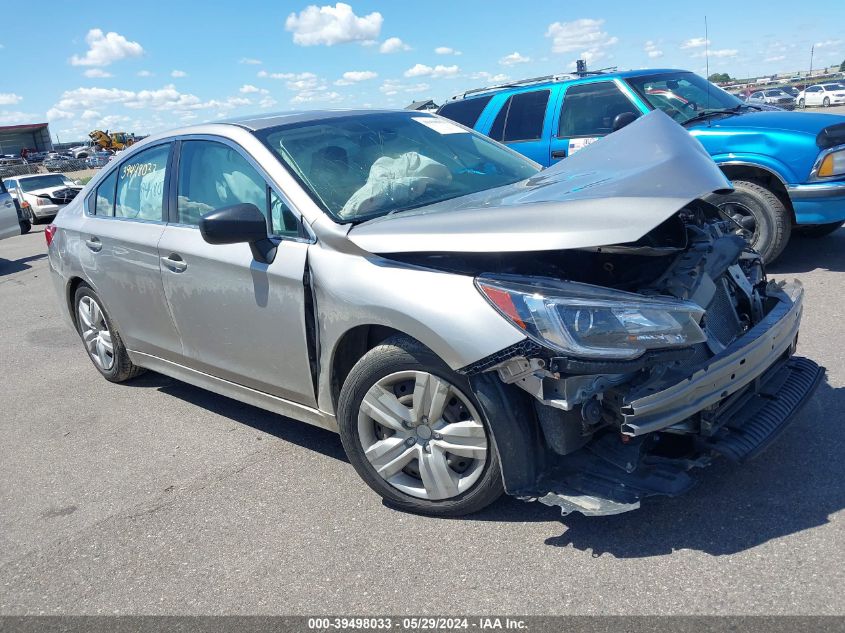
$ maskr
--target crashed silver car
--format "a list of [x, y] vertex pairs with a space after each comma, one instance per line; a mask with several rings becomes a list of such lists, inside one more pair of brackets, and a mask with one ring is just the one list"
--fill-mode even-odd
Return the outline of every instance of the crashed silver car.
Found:
[[351, 464], [368, 485], [394, 507], [434, 515], [460, 515], [484, 508], [504, 493], [587, 514], [611, 514], [637, 508], [645, 496], [682, 494], [694, 481], [690, 473], [720, 455], [739, 462], [760, 452], [810, 396], [824, 373], [813, 361], [794, 355], [802, 311], [802, 285], [768, 280], [759, 258], [736, 233], [734, 224], [701, 198], [731, 186], [698, 143], [661, 112], [651, 113], [546, 171], [507, 148], [448, 120], [418, 112], [348, 111], [296, 113], [184, 128], [137, 143], [102, 170], [46, 231], [52, 272], [62, 307], [98, 372], [118, 383], [150, 369], [279, 414], [339, 432]]

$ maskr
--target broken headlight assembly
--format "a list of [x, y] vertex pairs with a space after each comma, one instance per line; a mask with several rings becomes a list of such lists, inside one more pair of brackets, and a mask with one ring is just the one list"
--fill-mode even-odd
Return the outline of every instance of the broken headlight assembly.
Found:
[[546, 279], [536, 280], [503, 275], [499, 276], [479, 276], [475, 282], [478, 289], [499, 312], [534, 341], [570, 356], [620, 360], [635, 359], [648, 350], [686, 347], [706, 341], [706, 335], [698, 325], [705, 310], [695, 303], [662, 296], [649, 296], [603, 288], [587, 284]]

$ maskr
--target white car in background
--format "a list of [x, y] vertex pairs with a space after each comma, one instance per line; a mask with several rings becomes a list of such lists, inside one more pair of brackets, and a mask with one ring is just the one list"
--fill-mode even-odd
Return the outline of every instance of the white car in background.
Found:
[[797, 101], [798, 107], [813, 106], [819, 106], [828, 107], [832, 105], [838, 105], [845, 104], [845, 84], [841, 83], [826, 83], [807, 87], [807, 88], [799, 93]]
[[3, 182], [10, 193], [19, 203], [24, 219], [36, 225], [39, 221], [54, 218], [59, 210], [72, 201], [83, 187], [61, 174], [33, 174], [4, 179]]

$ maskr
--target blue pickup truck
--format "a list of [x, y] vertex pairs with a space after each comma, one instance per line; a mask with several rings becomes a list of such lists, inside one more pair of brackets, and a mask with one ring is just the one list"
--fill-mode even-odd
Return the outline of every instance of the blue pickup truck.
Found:
[[831, 114], [789, 112], [745, 103], [689, 71], [663, 69], [604, 73], [588, 73], [543, 77], [465, 92], [447, 101], [437, 113], [503, 142], [546, 167], [657, 108], [668, 114], [700, 141], [733, 184], [735, 192], [713, 197], [712, 201], [735, 219], [739, 229], [769, 263], [783, 251], [793, 230], [818, 238], [833, 232], [845, 223], [845, 117]]

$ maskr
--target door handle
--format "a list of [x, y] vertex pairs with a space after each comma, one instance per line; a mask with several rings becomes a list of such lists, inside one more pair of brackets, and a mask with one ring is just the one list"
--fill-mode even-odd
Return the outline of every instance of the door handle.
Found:
[[562, 159], [567, 157], [567, 150], [563, 149], [564, 150], [553, 150], [550, 156], [554, 159]]
[[183, 272], [187, 267], [187, 263], [177, 254], [172, 254], [167, 257], [160, 257], [162, 264], [174, 272]]
[[85, 240], [85, 244], [91, 251], [95, 252], [99, 252], [102, 248], [102, 242], [96, 236], [92, 236]]

